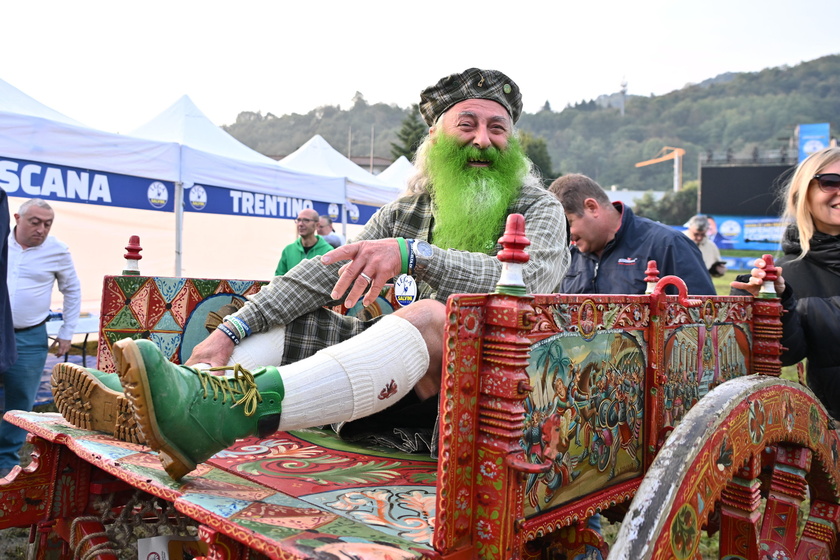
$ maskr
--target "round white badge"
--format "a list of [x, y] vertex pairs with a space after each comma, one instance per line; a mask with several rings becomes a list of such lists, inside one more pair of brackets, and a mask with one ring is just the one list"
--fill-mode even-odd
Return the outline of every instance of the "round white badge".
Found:
[[394, 295], [398, 304], [403, 307], [413, 302], [417, 299], [417, 285], [415, 279], [411, 276], [406, 274], [402, 274], [394, 281]]

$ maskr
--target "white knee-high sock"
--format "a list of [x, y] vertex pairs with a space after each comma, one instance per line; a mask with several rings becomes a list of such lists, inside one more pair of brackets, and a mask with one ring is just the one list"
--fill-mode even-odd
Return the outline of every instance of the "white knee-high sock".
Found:
[[311, 357], [280, 368], [285, 390], [279, 429], [283, 431], [352, 420], [372, 414], [390, 406], [407, 394], [427, 371], [429, 364], [429, 356], [424, 339], [418, 329], [406, 320], [394, 315], [388, 315], [362, 333], [346, 341], [318, 352]]
[[242, 340], [241, 344], [236, 346], [227, 365], [232, 365], [237, 363], [250, 370], [266, 365], [279, 366], [282, 362], [285, 345], [285, 326], [278, 326], [264, 332], [254, 334]]
[[[282, 362], [285, 340], [285, 325], [272, 328], [268, 331], [252, 335], [242, 340], [241, 344], [235, 346], [232, 354], [227, 363], [228, 367], [238, 364], [251, 371], [265, 365], [279, 366]], [[189, 366], [199, 370], [207, 370], [212, 367], [207, 363], [197, 363]], [[218, 375], [233, 376], [232, 371], [218, 373]]]

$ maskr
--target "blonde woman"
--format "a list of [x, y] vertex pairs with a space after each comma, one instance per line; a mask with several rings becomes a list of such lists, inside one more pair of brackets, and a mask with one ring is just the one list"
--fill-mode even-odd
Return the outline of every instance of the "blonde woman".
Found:
[[[799, 165], [783, 193], [785, 207], [784, 218], [791, 223], [785, 231], [782, 243], [783, 256], [775, 262], [781, 271], [774, 287], [788, 313], [783, 314], [783, 344], [787, 349], [781, 358], [784, 365], [791, 365], [808, 358], [807, 383], [835, 419], [840, 419], [840, 341], [840, 148], [832, 147], [812, 154]], [[747, 290], [755, 296], [764, 276], [763, 261], [758, 261], [750, 277], [744, 277], [732, 283], [733, 289]]]

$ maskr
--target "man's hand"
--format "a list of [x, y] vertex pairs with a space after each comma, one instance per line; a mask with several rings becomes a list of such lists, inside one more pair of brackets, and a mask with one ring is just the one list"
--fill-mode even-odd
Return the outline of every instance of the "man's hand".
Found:
[[[756, 298], [763, 283], [766, 273], [763, 269], [767, 265], [763, 258], [759, 258], [754, 263], [754, 267], [751, 271], [751, 275], [747, 282], [742, 282], [734, 281], [729, 285], [733, 288], [747, 291]], [[782, 267], [776, 267], [777, 277], [773, 284], [777, 295], [781, 295], [785, 289], [785, 282], [782, 276]]]
[[367, 306], [373, 303], [387, 281], [401, 273], [402, 263], [399, 244], [395, 238], [384, 239], [363, 241], [344, 245], [327, 253], [321, 257], [322, 263], [328, 264], [347, 260], [351, 260], [338, 271], [340, 276], [331, 293], [332, 299], [339, 299], [349, 288], [350, 290], [344, 303], [350, 309], [364, 293], [363, 305]]
[[56, 357], [60, 357], [66, 355], [69, 351], [71, 347], [71, 340], [67, 339], [58, 339], [58, 337], [50, 347], [49, 351], [53, 353]]
[[195, 346], [189, 359], [184, 365], [190, 366], [197, 363], [208, 364], [212, 367], [218, 367], [227, 365], [235, 346], [232, 340], [226, 335], [220, 331], [215, 330], [204, 340]]

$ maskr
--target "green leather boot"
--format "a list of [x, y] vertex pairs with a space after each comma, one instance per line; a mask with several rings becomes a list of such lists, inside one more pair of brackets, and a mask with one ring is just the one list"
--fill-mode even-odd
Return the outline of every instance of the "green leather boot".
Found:
[[76, 364], [65, 362], [54, 366], [51, 379], [51, 388], [57, 409], [68, 422], [82, 429], [105, 432], [123, 441], [142, 444], [143, 440], [139, 432], [130, 403], [124, 396], [118, 375], [114, 373], [107, 373], [91, 368], [85, 368]]
[[114, 353], [120, 378], [126, 396], [132, 405], [137, 423], [147, 445], [160, 453], [160, 458], [166, 471], [173, 479], [178, 480], [216, 453], [231, 446], [237, 439], [252, 436], [264, 437], [278, 430], [284, 389], [277, 367], [265, 367], [253, 373], [238, 366], [233, 366], [234, 377], [222, 377], [169, 362], [152, 341], [125, 339], [114, 344]]

